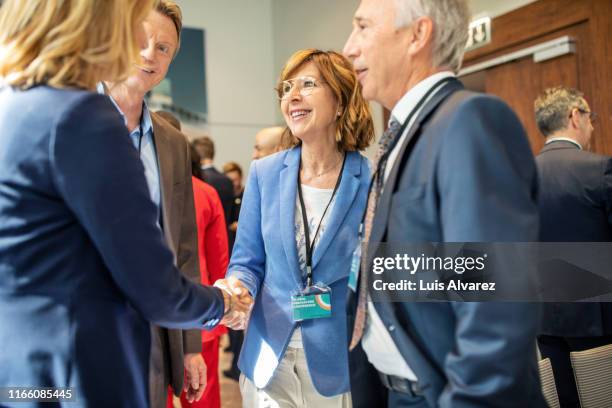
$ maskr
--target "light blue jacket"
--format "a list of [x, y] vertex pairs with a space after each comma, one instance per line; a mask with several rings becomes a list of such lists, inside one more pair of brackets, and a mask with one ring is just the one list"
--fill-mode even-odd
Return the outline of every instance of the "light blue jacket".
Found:
[[[295, 326], [291, 316], [291, 292], [304, 287], [299, 267], [294, 217], [296, 205], [297, 184], [301, 147], [296, 147], [256, 161], [252, 164], [242, 204], [237, 235], [230, 263], [228, 276], [234, 276], [243, 282], [256, 299], [239, 360], [239, 368], [259, 389], [266, 386], [283, 356]], [[358, 242], [358, 229], [365, 207], [370, 174], [368, 160], [356, 152], [348, 152], [337, 197], [324, 232], [315, 248], [313, 256], [313, 278], [315, 282], [322, 282], [332, 288], [332, 317], [301, 322], [303, 344], [312, 381], [318, 392], [326, 397], [349, 392], [346, 316], [347, 281], [353, 252]]]

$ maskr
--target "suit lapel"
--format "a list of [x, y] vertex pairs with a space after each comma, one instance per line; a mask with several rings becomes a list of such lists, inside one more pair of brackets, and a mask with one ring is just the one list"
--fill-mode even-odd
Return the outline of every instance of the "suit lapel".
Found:
[[408, 131], [407, 136], [401, 146], [397, 159], [394, 163], [388, 178], [384, 184], [384, 189], [377, 205], [368, 247], [368, 256], [373, 255], [384, 237], [387, 227], [388, 216], [391, 199], [398, 175], [401, 161], [403, 155], [412, 153], [406, 151], [411, 141], [421, 129], [422, 125], [432, 112], [448, 97], [456, 91], [463, 88], [462, 84], [457, 80], [453, 80], [444, 86], [437, 92], [433, 96], [429, 101], [422, 109], [415, 121]]
[[315, 268], [329, 247], [339, 229], [347, 215], [351, 206], [357, 195], [360, 183], [361, 161], [360, 154], [355, 152], [347, 152], [346, 161], [342, 175], [342, 180], [336, 195], [336, 200], [329, 218], [329, 221], [323, 234], [322, 234], [313, 254], [313, 269]]
[[295, 221], [295, 212], [297, 188], [297, 177], [299, 169], [299, 162], [301, 151], [301, 147], [296, 147], [287, 152], [284, 163], [285, 167], [280, 171], [280, 189], [279, 193], [280, 209], [280, 229], [283, 247], [286, 255], [288, 264], [292, 271], [297, 284], [301, 286], [302, 279], [300, 275], [296, 242]]
[[171, 152], [171, 148], [165, 134], [164, 128], [156, 114], [151, 111], [151, 116], [153, 127], [153, 138], [155, 145], [157, 159], [160, 177], [161, 203], [161, 210], [164, 234], [166, 238], [167, 243], [172, 246], [172, 250], [176, 255], [177, 243], [172, 238], [169, 221], [172, 210], [172, 205], [173, 185], [172, 181], [174, 177], [173, 172], [173, 162]]

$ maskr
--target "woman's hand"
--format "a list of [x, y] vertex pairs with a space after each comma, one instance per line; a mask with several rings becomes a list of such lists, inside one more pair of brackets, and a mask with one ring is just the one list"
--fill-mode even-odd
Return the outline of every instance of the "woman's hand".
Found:
[[224, 292], [225, 308], [225, 315], [220, 323], [234, 330], [240, 330], [244, 329], [248, 320], [253, 304], [253, 299], [248, 290], [236, 277], [229, 277], [231, 278], [217, 280], [213, 286], [220, 288]]

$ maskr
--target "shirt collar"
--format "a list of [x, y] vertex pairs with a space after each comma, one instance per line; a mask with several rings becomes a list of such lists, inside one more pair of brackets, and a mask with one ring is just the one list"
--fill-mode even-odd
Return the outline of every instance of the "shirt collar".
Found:
[[583, 148], [581, 144], [575, 140], [571, 139], [572, 138], [560, 137], [552, 137], [554, 138], [547, 139], [545, 143], [545, 145], [558, 141], [562, 141], [571, 143], [575, 145], [581, 150], [583, 150]]
[[404, 122], [412, 110], [413, 110], [420, 100], [435, 83], [444, 78], [449, 77], [456, 77], [451, 71], [443, 71], [432, 75], [419, 82], [406, 93], [397, 103], [393, 109], [389, 118], [389, 123], [393, 119], [400, 123]]
[[[143, 100], [143, 108], [141, 120], [140, 124], [144, 135], [148, 134], [153, 128], [151, 116], [146, 101]], [[127, 128], [127, 121], [124, 114], [116, 102], [108, 92], [107, 88], [103, 82], [99, 82], [97, 86], [97, 92], [100, 94], [107, 95], [117, 110], [121, 115], [123, 119]], [[130, 132], [130, 134], [138, 129], [128, 129]]]

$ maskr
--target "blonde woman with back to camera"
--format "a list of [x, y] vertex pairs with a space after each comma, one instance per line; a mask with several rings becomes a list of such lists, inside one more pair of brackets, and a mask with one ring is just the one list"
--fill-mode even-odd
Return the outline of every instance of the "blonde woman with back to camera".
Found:
[[[142, 21], [154, 6], [154, 0], [4, 0], [0, 12], [0, 212], [0, 387], [18, 387], [2, 396], [1, 405], [16, 406], [24, 388], [56, 387], [55, 396], [39, 392], [33, 395], [43, 401], [49, 395], [72, 407], [148, 407], [149, 322], [169, 328], [198, 329], [214, 327], [225, 317], [247, 309], [241, 298], [213, 288], [190, 283], [178, 273], [157, 221], [157, 211], [149, 196], [141, 162], [128, 136], [127, 128], [108, 97], [95, 93], [96, 82], [125, 80], [138, 56], [142, 35]], [[38, 402], [24, 403], [18, 406], [38, 406]]]
[[[373, 139], [373, 125], [368, 105], [364, 100], [352, 67], [348, 60], [336, 52], [308, 49], [295, 52], [282, 71], [277, 89], [281, 110], [287, 124], [285, 138], [286, 150], [253, 162], [244, 194], [236, 240], [226, 280], [218, 283], [233, 288], [246, 288], [256, 301], [249, 319], [239, 363], [242, 374], [240, 381], [244, 407], [350, 407], [345, 302], [351, 258], [358, 241], [358, 228], [365, 205], [370, 173], [368, 162], [359, 152], [365, 149]], [[247, 322], [243, 319], [228, 320], [228, 324], [240, 328]]]

